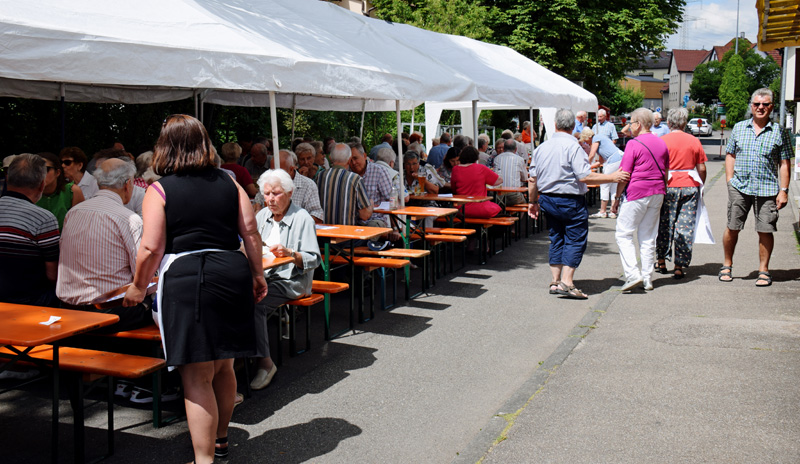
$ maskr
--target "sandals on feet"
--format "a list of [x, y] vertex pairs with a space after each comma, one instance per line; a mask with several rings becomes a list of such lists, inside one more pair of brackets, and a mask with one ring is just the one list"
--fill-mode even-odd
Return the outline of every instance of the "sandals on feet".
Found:
[[559, 291], [559, 283], [558, 281], [554, 281], [549, 284], [549, 294], [560, 294]]
[[718, 279], [719, 281], [729, 283], [727, 282], [732, 282], [733, 278], [732, 277], [732, 266], [722, 266], [719, 271], [718, 274]]
[[215, 448], [215, 458], [228, 458], [228, 440], [226, 436], [222, 438], [217, 438]]
[[[758, 277], [756, 280], [756, 284], [754, 284], [758, 287], [767, 287], [771, 285], [772, 284], [772, 280], [771, 276], [769, 272], [762, 271], [758, 271]], [[765, 282], [767, 283], [763, 283], [759, 284], [759, 282]]]
[[682, 268], [675, 268], [673, 272], [673, 278], [677, 280], [683, 279], [685, 276], [685, 274]]
[[660, 274], [667, 274], [668, 270], [665, 262], [660, 262], [662, 263], [657, 263], [654, 270]]
[[587, 295], [573, 285], [569, 286], [562, 282], [558, 282], [558, 293], [565, 296], [570, 299], [588, 299]]

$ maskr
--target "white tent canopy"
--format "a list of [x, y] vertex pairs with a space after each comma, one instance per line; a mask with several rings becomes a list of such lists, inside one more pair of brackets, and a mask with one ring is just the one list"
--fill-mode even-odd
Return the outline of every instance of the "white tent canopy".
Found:
[[[369, 109], [394, 110], [397, 99], [408, 108], [431, 98], [447, 100], [476, 98], [473, 84], [463, 76], [390, 37], [372, 33], [367, 19], [331, 4], [314, 0], [230, 0], [223, 2], [208, 0], [139, 0], [135, 1], [57, 0], [0, 0], [0, 95], [44, 99], [60, 99], [63, 90], [67, 101], [124, 102], [142, 103], [187, 98], [196, 89], [204, 91], [209, 101], [265, 103], [267, 92], [305, 95], [296, 99], [300, 108], [332, 110], [362, 108], [362, 99], [382, 103], [371, 103]], [[324, 96], [321, 104], [311, 96]], [[360, 43], [353, 38], [363, 32]], [[285, 97], [282, 106], [292, 106]]]

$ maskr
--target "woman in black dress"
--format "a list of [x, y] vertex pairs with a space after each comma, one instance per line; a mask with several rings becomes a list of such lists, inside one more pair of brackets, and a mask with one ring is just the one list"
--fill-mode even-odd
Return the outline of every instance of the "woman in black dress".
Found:
[[[158, 314], [167, 365], [178, 367], [183, 382], [186, 412], [196, 463], [211, 463], [217, 457], [227, 456], [227, 428], [233, 410], [236, 386], [232, 360], [238, 357], [252, 356], [255, 351], [254, 302], [262, 299], [268, 292], [261, 265], [261, 245], [252, 208], [248, 196], [227, 173], [217, 169], [209, 137], [201, 122], [191, 116], [171, 115], [165, 121], [153, 155], [153, 170], [163, 177], [148, 188], [143, 204], [144, 232], [138, 253], [134, 281], [125, 298], [125, 306], [135, 305], [143, 299], [148, 284], [155, 272], [159, 269]], [[246, 255], [240, 252], [239, 236], [243, 238]]]

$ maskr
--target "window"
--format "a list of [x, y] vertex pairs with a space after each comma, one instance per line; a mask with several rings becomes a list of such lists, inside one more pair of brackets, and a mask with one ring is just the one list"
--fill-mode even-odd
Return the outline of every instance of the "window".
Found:
[[693, 74], [686, 74], [685, 77], [685, 81], [688, 85], [689, 84], [691, 83], [693, 78]]

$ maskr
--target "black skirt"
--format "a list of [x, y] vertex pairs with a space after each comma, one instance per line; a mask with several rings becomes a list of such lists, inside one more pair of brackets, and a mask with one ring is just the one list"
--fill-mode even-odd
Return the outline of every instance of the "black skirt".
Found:
[[255, 352], [254, 307], [252, 278], [246, 257], [240, 251], [224, 251], [220, 252], [205, 252], [186, 255], [175, 260], [164, 275], [162, 300], [160, 308], [167, 365], [174, 366], [225, 359], [252, 356]]

